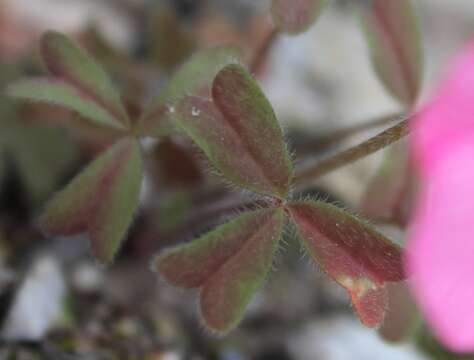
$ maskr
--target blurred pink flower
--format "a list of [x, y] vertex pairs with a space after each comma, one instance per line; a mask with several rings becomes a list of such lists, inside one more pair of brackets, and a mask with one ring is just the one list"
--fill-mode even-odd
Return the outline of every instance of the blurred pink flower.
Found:
[[446, 346], [455, 351], [465, 352], [474, 350], [474, 42], [462, 52], [448, 70], [437, 91], [413, 123], [412, 147], [416, 164], [420, 171], [421, 187], [411, 231], [406, 262], [407, 269], [415, 295], [427, 320], [432, 327], [434, 332]]

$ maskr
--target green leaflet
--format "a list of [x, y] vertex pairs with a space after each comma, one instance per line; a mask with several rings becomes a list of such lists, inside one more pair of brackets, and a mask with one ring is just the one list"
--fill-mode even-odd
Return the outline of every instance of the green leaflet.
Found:
[[75, 111], [86, 118], [91, 119], [100, 126], [107, 126], [119, 130], [125, 130], [124, 125], [120, 123], [105, 110], [86, 94], [82, 93], [76, 88], [61, 80], [44, 79], [25, 79], [12, 84], [7, 87], [7, 94], [15, 98], [28, 100], [36, 102], [44, 102], [64, 107]]
[[412, 107], [417, 100], [421, 87], [423, 67], [423, 55], [421, 45], [419, 26], [410, 0], [387, 1], [383, 0], [373, 0], [361, 10], [363, 28], [369, 44], [372, 61], [377, 74], [381, 82], [392, 95], [408, 108]]
[[212, 82], [216, 74], [225, 66], [232, 63], [238, 63], [241, 57], [241, 53], [239, 49], [233, 46], [216, 46], [197, 53], [179, 69], [159, 95], [152, 99], [146, 108], [140, 120], [138, 128], [141, 134], [152, 136], [160, 136], [163, 130], [175, 126], [171, 123], [178, 115], [175, 108], [177, 103], [184, 97], [188, 95], [196, 95], [210, 97], [210, 90]]
[[275, 23], [280, 30], [290, 34], [297, 34], [305, 31], [314, 23], [328, 4], [330, 0], [273, 0], [271, 8], [271, 12]]
[[105, 264], [111, 262], [124, 236], [132, 221], [133, 215], [138, 205], [143, 172], [143, 165], [138, 142], [133, 139], [125, 138], [114, 145], [96, 159], [81, 173], [70, 182], [67, 187], [56, 195], [47, 206], [40, 220], [41, 227], [48, 233], [54, 235], [70, 235], [83, 232], [87, 232], [90, 236], [92, 252], [99, 261]]
[[159, 254], [155, 261], [154, 266], [167, 281], [174, 285], [189, 288], [200, 288], [200, 310], [205, 325], [212, 330], [220, 333], [229, 331], [238, 324], [248, 304], [256, 291], [261, 285], [269, 270], [282, 233], [284, 222], [284, 213], [282, 209], [265, 209], [251, 212], [247, 212], [207, 233], [190, 243], [166, 250]]
[[400, 247], [392, 243], [365, 223], [341, 209], [329, 204], [318, 201], [295, 202], [289, 206], [291, 215], [295, 223], [304, 246], [312, 257], [331, 277], [348, 291], [350, 295], [355, 308], [362, 322], [367, 326], [377, 326], [383, 319], [387, 303], [387, 296], [385, 288], [385, 282], [399, 281], [404, 279]]
[[179, 103], [177, 110], [179, 116], [177, 124], [204, 152], [218, 171], [235, 184], [247, 189], [261, 194], [285, 198], [288, 194], [292, 176], [292, 164], [283, 137], [282, 133], [271, 106], [255, 81], [244, 67], [236, 64], [226, 66], [220, 71], [215, 78], [212, 89], [213, 101], [196, 97], [189, 96]]
[[104, 70], [84, 51], [75, 44], [66, 36], [58, 32], [48, 31], [41, 37], [41, 52], [42, 58], [49, 72], [54, 76], [63, 80], [79, 90], [89, 98], [96, 102], [97, 106], [101, 106], [112, 117], [123, 126], [127, 128], [130, 126], [130, 120], [118, 93]]
[[242, 139], [247, 150], [261, 167], [262, 172], [268, 183], [268, 189], [261, 189], [285, 197], [288, 193], [292, 175], [292, 163], [283, 138], [283, 134], [275, 115], [272, 107], [255, 80], [243, 66], [235, 64], [227, 66], [219, 72], [214, 81], [212, 91], [213, 99], [229, 125]]

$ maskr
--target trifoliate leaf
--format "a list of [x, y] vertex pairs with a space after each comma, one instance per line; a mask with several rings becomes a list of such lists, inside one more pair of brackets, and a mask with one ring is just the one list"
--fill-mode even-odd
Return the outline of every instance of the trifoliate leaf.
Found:
[[282, 31], [292, 34], [297, 34], [303, 32], [314, 23], [329, 2], [329, 0], [273, 0], [271, 8], [273, 19], [277, 27]]
[[202, 51], [196, 54], [186, 63], [180, 68], [161, 92], [149, 103], [144, 112], [139, 124], [139, 130], [141, 134], [152, 136], [161, 136], [163, 129], [170, 127], [169, 123], [178, 115], [175, 108], [177, 103], [185, 96], [196, 95], [210, 97], [211, 88], [213, 80], [216, 74], [225, 66], [232, 63], [238, 63], [241, 57], [241, 53], [238, 48], [231, 46], [217, 46]]
[[363, 26], [370, 46], [371, 56], [378, 77], [391, 94], [406, 106], [413, 106], [420, 92], [423, 66], [422, 61], [422, 53], [419, 29], [416, 17], [413, 10], [411, 0], [399, 0], [395, 1], [379, 0], [371, 0], [363, 7], [362, 14]]
[[387, 303], [387, 297], [385, 283], [404, 279], [400, 248], [382, 235], [360, 220], [341, 209], [327, 203], [313, 201], [309, 202], [297, 202], [289, 205], [289, 209], [303, 244], [313, 259], [338, 283], [348, 291], [355, 309], [363, 324], [370, 327], [378, 325], [383, 319]]
[[166, 280], [176, 286], [187, 288], [200, 288], [200, 311], [205, 325], [210, 329], [220, 333], [229, 331], [238, 324], [248, 304], [256, 291], [261, 285], [269, 270], [282, 233], [284, 222], [284, 212], [280, 209], [265, 209], [245, 213], [195, 240], [190, 243], [163, 251], [156, 259], [155, 267]]
[[89, 233], [93, 255], [102, 263], [109, 263], [113, 258], [124, 236], [132, 221], [133, 215], [138, 205], [143, 172], [142, 159], [138, 142], [133, 139], [125, 138], [111, 147], [96, 159], [80, 174], [73, 179], [64, 190], [58, 193], [47, 206], [40, 220], [40, 226], [48, 233], [52, 235], [72, 235], [78, 233], [85, 232]]
[[110, 127], [119, 130], [125, 129], [124, 125], [120, 123], [107, 111], [93, 99], [75, 87], [61, 80], [49, 79], [44, 78], [42, 79], [25, 79], [12, 84], [7, 87], [7, 94], [15, 98], [28, 100], [36, 102], [43, 102], [61, 106], [69, 109], [75, 111], [86, 118], [94, 120], [98, 125]]
[[92, 101], [102, 108], [116, 121], [124, 127], [128, 128], [130, 125], [130, 120], [118, 93], [107, 75], [104, 71], [88, 54], [75, 44], [66, 36], [58, 32], [48, 31], [42, 36], [41, 43], [41, 52], [42, 58], [48, 70], [53, 77], [61, 79], [77, 89]]
[[227, 65], [215, 78], [212, 89], [213, 101], [195, 97], [188, 97], [181, 102], [177, 110], [180, 115], [178, 125], [204, 152], [218, 171], [235, 184], [260, 194], [278, 196], [283, 198], [287, 196], [292, 176], [292, 164], [283, 139], [283, 135], [271, 106], [252, 77], [241, 65]]

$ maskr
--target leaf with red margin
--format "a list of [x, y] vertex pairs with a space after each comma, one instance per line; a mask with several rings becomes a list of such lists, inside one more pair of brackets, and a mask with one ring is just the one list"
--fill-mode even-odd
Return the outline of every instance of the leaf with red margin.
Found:
[[215, 78], [212, 90], [213, 101], [196, 97], [188, 97], [179, 104], [178, 112], [182, 115], [178, 124], [183, 131], [201, 148], [219, 172], [235, 184], [247, 189], [261, 194], [282, 197], [287, 197], [292, 177], [292, 163], [284, 141], [282, 132], [271, 106], [255, 81], [244, 67], [235, 64], [226, 66]]
[[417, 20], [410, 0], [389, 1], [385, 0], [371, 0], [363, 8], [361, 15], [366, 36], [370, 46], [371, 56], [378, 77], [391, 94], [407, 106], [412, 106], [416, 101], [420, 91], [422, 78], [423, 62], [420, 34]]
[[97, 158], [81, 173], [77, 176], [60, 192], [50, 201], [40, 219], [40, 226], [50, 235], [71, 235], [87, 231], [90, 237], [92, 251], [94, 255], [100, 262], [105, 264], [111, 262], [132, 221], [134, 213], [139, 203], [139, 196], [143, 174], [143, 167], [139, 144], [135, 139], [125, 138], [111, 147]]
[[392, 243], [382, 235], [360, 220], [337, 207], [323, 202], [314, 201], [292, 203], [288, 207], [304, 246], [312, 257], [331, 277], [348, 291], [356, 311], [363, 324], [370, 327], [377, 326], [383, 319], [387, 303], [387, 296], [385, 286], [385, 282], [399, 281], [404, 279], [400, 247]]
[[163, 277], [170, 283], [177, 286], [187, 288], [200, 288], [200, 310], [204, 323], [209, 329], [221, 333], [229, 331], [239, 323], [248, 304], [257, 290], [261, 285], [270, 269], [283, 229], [285, 218], [283, 209], [265, 209], [245, 213], [195, 240], [190, 243], [166, 250], [157, 256], [154, 265]]
[[[101, 107], [117, 122], [124, 128], [130, 128], [130, 120], [119, 95], [106, 73], [90, 56], [66, 36], [60, 33], [52, 31], [48, 31], [42, 36], [40, 44], [41, 56], [46, 67], [53, 77], [58, 78], [69, 84], [75, 88], [86, 98], [94, 102]], [[98, 120], [93, 117], [92, 120]]]
[[149, 136], [160, 137], [173, 127], [173, 122], [179, 115], [175, 108], [178, 102], [186, 96], [202, 96], [210, 99], [212, 82], [217, 73], [226, 65], [239, 62], [242, 56], [241, 52], [237, 47], [226, 45], [221, 45], [206, 49], [193, 55], [190, 60], [183, 65], [159, 94], [159, 95], [153, 98], [147, 106], [139, 122], [138, 127], [140, 134]]
[[279, 29], [290, 34], [298, 34], [308, 29], [317, 19], [329, 2], [329, 0], [273, 0], [271, 10], [274, 22]]

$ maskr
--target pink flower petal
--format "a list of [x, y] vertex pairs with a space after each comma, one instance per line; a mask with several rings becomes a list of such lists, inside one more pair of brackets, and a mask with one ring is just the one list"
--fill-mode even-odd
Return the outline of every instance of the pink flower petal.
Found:
[[413, 124], [414, 132], [414, 147], [415, 156], [423, 171], [428, 171], [434, 162], [454, 144], [465, 142], [464, 138], [472, 138], [474, 134], [474, 41], [456, 58], [440, 83], [439, 89], [425, 108], [420, 111], [419, 115]]
[[[430, 176], [426, 178], [419, 201], [409, 243], [409, 253], [406, 259], [407, 271], [411, 278], [411, 285], [425, 315], [433, 330], [447, 346], [456, 351], [474, 351], [474, 136], [464, 136], [459, 139], [459, 144], [454, 144], [455, 140], [438, 153], [436, 162], [430, 164]], [[473, 115], [471, 129], [474, 129], [474, 117]], [[445, 120], [449, 123], [449, 118]]]

